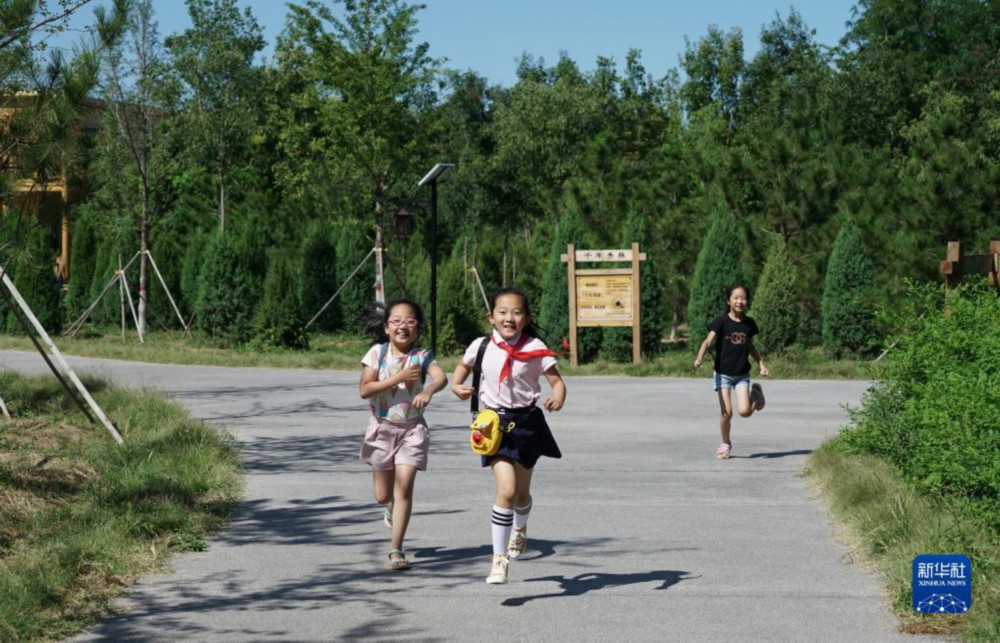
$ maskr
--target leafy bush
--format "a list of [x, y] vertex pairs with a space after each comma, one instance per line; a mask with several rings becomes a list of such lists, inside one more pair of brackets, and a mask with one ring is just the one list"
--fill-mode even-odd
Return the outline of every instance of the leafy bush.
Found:
[[98, 232], [95, 225], [98, 214], [90, 206], [84, 205], [75, 210], [73, 221], [71, 241], [70, 274], [66, 296], [65, 307], [73, 321], [90, 305], [89, 290], [94, 275], [96, 256], [98, 245]]
[[[59, 288], [55, 281], [53, 270], [53, 250], [49, 247], [46, 231], [34, 228], [27, 232], [25, 239], [30, 249], [19, 265], [11, 268], [11, 278], [17, 288], [42, 326], [50, 334], [58, 334], [62, 329], [63, 322]], [[7, 331], [14, 334], [22, 333], [23, 329], [13, 315], [8, 315]]]
[[839, 438], [850, 449], [872, 453], [897, 466], [904, 476], [925, 492], [955, 497], [979, 507], [1000, 527], [1000, 409], [1000, 335], [991, 331], [1000, 315], [1000, 300], [992, 290], [963, 288], [942, 298], [934, 290], [913, 288], [900, 302], [897, 323], [905, 331], [884, 362], [874, 370], [879, 383], [865, 395], [861, 408], [851, 411], [852, 427]]
[[797, 270], [794, 264], [790, 261], [785, 243], [778, 241], [772, 247], [765, 262], [760, 281], [753, 298], [753, 306], [750, 312], [761, 330], [760, 336], [753, 341], [764, 351], [770, 353], [777, 352], [791, 345], [796, 341], [800, 320], [800, 305], [796, 297]]
[[[338, 284], [336, 274], [335, 249], [330, 239], [329, 228], [320, 222], [314, 222], [309, 228], [302, 246], [301, 261], [300, 299], [302, 303], [302, 316], [307, 322], [320, 311], [335, 291]], [[340, 310], [340, 302], [335, 300], [316, 320], [310, 328], [319, 331], [328, 332], [341, 327]]]
[[874, 270], [872, 263], [866, 255], [860, 229], [848, 218], [839, 232], [830, 255], [821, 305], [822, 315], [822, 337], [824, 349], [839, 358], [845, 354], [870, 352], [876, 344], [877, 332], [873, 300]]
[[734, 283], [746, 281], [741, 265], [742, 243], [731, 214], [722, 206], [718, 206], [713, 216], [712, 222], [696, 261], [688, 306], [688, 319], [690, 330], [689, 347], [696, 352], [707, 335], [707, 325], [724, 310], [726, 289]]
[[208, 335], [239, 343], [247, 341], [252, 333], [252, 322], [255, 308], [260, 298], [258, 280], [249, 261], [247, 253], [234, 235], [218, 232], [212, 238], [205, 249], [203, 265], [199, 277], [199, 288], [196, 309], [197, 326]]
[[[365, 260], [372, 246], [372, 242], [365, 235], [360, 224], [348, 222], [341, 222], [336, 225], [333, 232], [335, 240], [335, 271], [340, 283], [329, 286], [324, 303], [339, 287], [344, 286], [337, 298], [342, 312], [342, 328], [349, 332], [362, 333], [370, 304], [375, 299], [373, 286], [375, 270], [374, 256]], [[357, 271], [362, 261], [366, 263]], [[354, 273], [349, 282], [343, 283]]]
[[[626, 219], [619, 247], [628, 249], [634, 241], [640, 243], [640, 252], [647, 251], [647, 260], [640, 263], [640, 307], [641, 353], [645, 358], [653, 358], [661, 353], [663, 345], [662, 341], [667, 319], [664, 296], [664, 283], [655, 258], [646, 248], [648, 223], [642, 215], [633, 214]], [[632, 327], [604, 327], [601, 349], [601, 358], [618, 361], [630, 361], [632, 357]]]
[[[592, 246], [591, 238], [583, 228], [578, 216], [573, 208], [568, 208], [560, 219], [558, 229], [553, 239], [548, 264], [544, 273], [541, 301], [537, 303], [533, 302], [533, 311], [537, 305], [537, 320], [544, 339], [551, 347], [560, 345], [563, 337], [569, 338], [569, 316], [575, 312], [568, 309], [568, 276], [567, 265], [560, 260], [560, 256], [566, 253], [567, 245], [572, 242], [577, 249], [585, 249]], [[577, 347], [578, 354], [577, 359], [581, 363], [594, 359], [598, 354], [602, 338], [601, 328], [578, 328]]]
[[301, 314], [302, 307], [299, 295], [300, 289], [299, 278], [289, 257], [282, 253], [280, 249], [275, 249], [270, 253], [267, 272], [264, 283], [262, 300], [253, 320], [253, 332], [255, 341], [264, 346], [303, 349], [308, 347], [308, 340]]
[[[463, 269], [461, 254], [461, 246], [457, 245], [453, 254], [438, 270], [438, 340], [437, 350], [443, 354], [464, 350], [474, 339], [482, 334], [479, 323], [482, 313], [482, 299], [477, 287]], [[421, 343], [430, 346], [429, 329], [427, 334], [421, 337]], [[429, 301], [425, 310], [429, 322], [430, 312]]]

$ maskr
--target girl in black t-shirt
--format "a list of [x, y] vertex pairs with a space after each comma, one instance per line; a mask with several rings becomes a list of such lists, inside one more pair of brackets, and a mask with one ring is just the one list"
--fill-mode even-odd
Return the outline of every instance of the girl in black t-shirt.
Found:
[[720, 425], [722, 441], [716, 452], [716, 458], [725, 459], [730, 458], [732, 446], [730, 438], [731, 422], [733, 414], [732, 391], [736, 390], [737, 411], [743, 417], [749, 417], [756, 411], [762, 410], [766, 403], [761, 385], [750, 382], [750, 356], [758, 363], [761, 377], [770, 373], [751, 340], [759, 331], [755, 321], [745, 315], [749, 298], [749, 288], [742, 284], [735, 284], [727, 290], [725, 311], [708, 325], [708, 334], [701, 346], [694, 361], [694, 367], [699, 368], [708, 349], [716, 339], [714, 366], [715, 387], [720, 405]]

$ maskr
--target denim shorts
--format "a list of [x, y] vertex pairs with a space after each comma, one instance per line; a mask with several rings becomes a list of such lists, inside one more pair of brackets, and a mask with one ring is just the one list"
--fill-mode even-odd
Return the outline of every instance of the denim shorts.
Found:
[[728, 389], [733, 389], [741, 387], [750, 388], [750, 374], [746, 374], [733, 376], [721, 374], [715, 371], [714, 376], [715, 390]]

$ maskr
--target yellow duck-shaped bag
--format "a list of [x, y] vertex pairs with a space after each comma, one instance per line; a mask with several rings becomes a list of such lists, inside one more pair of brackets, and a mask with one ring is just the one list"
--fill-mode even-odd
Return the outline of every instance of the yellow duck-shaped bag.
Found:
[[500, 417], [495, 411], [488, 409], [478, 411], [470, 426], [471, 431], [470, 442], [473, 452], [480, 455], [489, 456], [496, 454], [499, 449], [503, 435], [500, 429]]

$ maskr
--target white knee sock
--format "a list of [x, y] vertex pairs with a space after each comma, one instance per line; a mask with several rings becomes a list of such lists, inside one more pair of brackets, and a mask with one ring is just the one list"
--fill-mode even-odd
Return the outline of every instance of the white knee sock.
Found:
[[506, 554], [507, 550], [507, 546], [514, 518], [514, 511], [511, 509], [505, 509], [494, 505], [492, 512], [492, 541], [494, 554]]
[[514, 529], [522, 530], [526, 528], [528, 517], [533, 506], [532, 498], [529, 496], [526, 506], [520, 507], [515, 507], [514, 511], [513, 524]]

